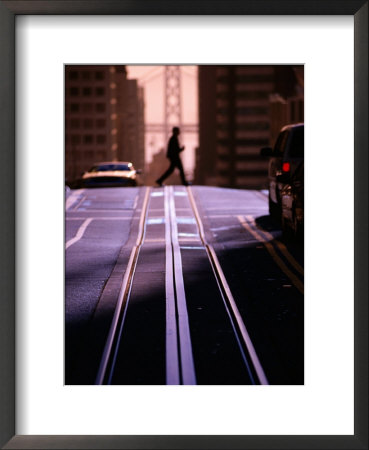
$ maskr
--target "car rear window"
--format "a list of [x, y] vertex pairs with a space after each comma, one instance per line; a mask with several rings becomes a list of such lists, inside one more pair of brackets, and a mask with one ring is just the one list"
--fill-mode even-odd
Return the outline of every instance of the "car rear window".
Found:
[[91, 168], [89, 172], [95, 172], [114, 171], [128, 171], [133, 170], [133, 167], [128, 165], [129, 164], [103, 164], [105, 165], [100, 165], [94, 166]]
[[283, 131], [285, 132], [280, 133], [277, 139], [274, 149], [274, 156], [282, 156], [285, 147], [286, 141], [288, 137], [288, 131]]
[[303, 158], [304, 156], [304, 127], [302, 126], [294, 129], [291, 138], [289, 157], [294, 157]]

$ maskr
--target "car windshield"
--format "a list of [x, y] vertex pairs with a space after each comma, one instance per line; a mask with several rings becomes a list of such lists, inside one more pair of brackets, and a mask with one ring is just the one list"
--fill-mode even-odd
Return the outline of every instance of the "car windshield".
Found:
[[108, 164], [96, 165], [92, 167], [89, 171], [90, 172], [96, 172], [115, 171], [129, 171], [133, 170], [133, 166], [128, 164], [117, 164], [111, 163], [113, 164]]
[[305, 127], [302, 126], [295, 128], [292, 134], [291, 139], [290, 153], [289, 155], [290, 157], [294, 157], [303, 158], [304, 156], [304, 128]]

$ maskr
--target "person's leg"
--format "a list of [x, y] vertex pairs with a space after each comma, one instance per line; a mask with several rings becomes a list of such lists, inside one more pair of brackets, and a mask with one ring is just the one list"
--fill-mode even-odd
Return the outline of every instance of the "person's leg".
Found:
[[161, 184], [166, 178], [172, 174], [176, 166], [175, 162], [171, 160], [170, 163], [170, 165], [166, 172], [159, 178], [156, 181], [156, 183]]
[[180, 174], [180, 177], [183, 185], [188, 185], [188, 181], [187, 183], [184, 172], [182, 163], [180, 159], [179, 158], [176, 165], [179, 170]]

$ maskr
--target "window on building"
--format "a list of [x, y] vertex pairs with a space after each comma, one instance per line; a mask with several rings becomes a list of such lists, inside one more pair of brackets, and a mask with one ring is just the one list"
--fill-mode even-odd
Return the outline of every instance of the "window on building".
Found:
[[72, 80], [77, 80], [79, 77], [79, 73], [76, 71], [73, 71], [69, 72], [69, 79]]
[[243, 90], [241, 89], [244, 88], [244, 85], [238, 85], [237, 88], [236, 99], [249, 100], [268, 100], [269, 96], [269, 92], [265, 91]]
[[98, 80], [104, 80], [105, 76], [105, 73], [102, 71], [99, 71], [95, 72], [95, 79]]
[[86, 87], [84, 88], [83, 89], [83, 96], [90, 96], [92, 93], [92, 89], [90, 87]]
[[71, 128], [75, 129], [80, 127], [80, 120], [78, 119], [71, 119], [70, 126], [71, 124]]
[[90, 129], [93, 128], [93, 120], [91, 119], [85, 119], [84, 118], [83, 123], [84, 128]]
[[96, 127], [99, 128], [105, 128], [106, 126], [106, 120], [104, 119], [97, 119], [96, 122]]
[[252, 116], [253, 115], [267, 115], [269, 111], [268, 108], [258, 107], [238, 107], [240, 108], [236, 108], [236, 114], [241, 115], [248, 116], [248, 115]]
[[82, 74], [82, 78], [85, 80], [90, 80], [91, 76], [91, 73], [87, 71], [83, 71]]
[[78, 112], [80, 108], [80, 105], [77, 103], [71, 103], [70, 107], [70, 111], [73, 112]]
[[87, 144], [92, 144], [93, 142], [93, 135], [89, 134], [88, 135], [84, 135], [84, 143]]
[[74, 144], [80, 144], [81, 142], [81, 136], [79, 135], [72, 135], [71, 138], [71, 143]]
[[82, 107], [83, 112], [91, 112], [93, 109], [93, 104], [91, 103], [84, 103], [83, 102]]
[[106, 111], [106, 107], [105, 103], [97, 103], [96, 106], [96, 111], [99, 112], [104, 112]]
[[259, 121], [257, 122], [256, 122], [237, 123], [236, 129], [239, 131], [262, 131], [269, 130], [270, 128], [269, 122], [265, 122]]
[[256, 83], [269, 82], [273, 82], [274, 78], [272, 74], [252, 74], [248, 75], [240, 75], [236, 76], [236, 82], [241, 83]]
[[96, 139], [98, 144], [105, 144], [106, 142], [106, 135], [102, 134], [101, 135], [97, 135], [97, 139]]
[[70, 95], [73, 96], [78, 96], [79, 94], [79, 88], [77, 87], [71, 87], [70, 90]]
[[97, 96], [101, 96], [105, 95], [105, 89], [102, 87], [97, 87], [95, 91]]

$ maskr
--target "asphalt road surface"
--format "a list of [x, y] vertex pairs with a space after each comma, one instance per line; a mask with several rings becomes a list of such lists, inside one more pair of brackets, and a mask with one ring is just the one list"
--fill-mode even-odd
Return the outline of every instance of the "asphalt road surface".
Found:
[[266, 192], [208, 187], [169, 186], [161, 188], [117, 188], [74, 190], [66, 195], [65, 260], [65, 384], [173, 385], [184, 384], [215, 385], [270, 384], [289, 385], [304, 384], [304, 345], [303, 244], [284, 240], [278, 227], [269, 218]]

